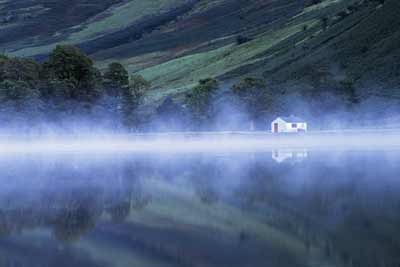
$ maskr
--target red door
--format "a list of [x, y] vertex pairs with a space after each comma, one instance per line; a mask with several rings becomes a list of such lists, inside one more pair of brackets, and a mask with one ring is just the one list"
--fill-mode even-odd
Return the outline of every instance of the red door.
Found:
[[278, 133], [278, 123], [274, 123], [274, 133]]

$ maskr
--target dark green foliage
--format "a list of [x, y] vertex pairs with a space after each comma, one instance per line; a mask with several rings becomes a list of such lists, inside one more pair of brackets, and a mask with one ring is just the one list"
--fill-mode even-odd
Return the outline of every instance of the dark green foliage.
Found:
[[40, 117], [43, 110], [43, 104], [41, 100], [39, 91], [28, 83], [21, 80], [4, 80], [0, 82], [0, 120], [3, 125], [16, 125], [21, 124], [28, 126], [35, 122]]
[[[113, 63], [109, 65], [103, 76], [98, 69], [94, 67], [91, 59], [77, 48], [72, 46], [59, 46], [51, 53], [48, 60], [42, 65], [32, 60], [0, 56], [0, 119], [2, 126], [10, 125], [21, 122], [23, 118], [31, 122], [42, 115], [50, 122], [59, 123], [68, 122], [68, 118], [93, 121], [99, 120], [103, 117], [113, 117], [114, 126], [119, 125], [116, 121], [122, 117], [126, 126], [131, 127], [136, 126], [138, 117], [135, 113], [144, 92], [151, 86], [142, 76], [134, 76], [130, 85], [128, 73], [120, 63]], [[109, 96], [103, 93], [105, 88]]]
[[12, 59], [5, 57], [0, 57], [0, 81], [8, 80], [17, 81], [24, 81], [30, 83], [36, 83], [39, 81], [39, 77], [41, 68], [40, 64], [32, 60], [28, 59], [12, 58]]
[[97, 69], [93, 67], [93, 63], [91, 59], [74, 46], [60, 45], [50, 54], [48, 61], [43, 64], [42, 78], [48, 81], [61, 81], [71, 88], [68, 95], [65, 97], [81, 101], [87, 101], [91, 102], [99, 97], [101, 93], [99, 89], [99, 82], [101, 78], [101, 74]]
[[341, 82], [342, 89], [342, 92], [341, 92], [345, 99], [349, 104], [355, 104], [359, 103], [359, 99], [356, 93], [355, 87], [354, 85], [354, 81], [350, 79], [347, 79]]
[[113, 96], [117, 96], [122, 95], [122, 91], [125, 87], [125, 90], [129, 85], [129, 75], [127, 71], [122, 64], [118, 63], [112, 63], [108, 65], [108, 67], [103, 76], [103, 84], [107, 94]]
[[243, 79], [232, 87], [233, 93], [238, 96], [240, 101], [244, 104], [246, 110], [249, 114], [252, 119], [256, 119], [262, 113], [271, 108], [272, 97], [267, 88], [265, 80], [251, 77], [248, 77]]
[[0, 60], [0, 119], [2, 126], [21, 125], [29, 126], [39, 118], [43, 109], [43, 104], [40, 98], [40, 93], [38, 89], [39, 81], [40, 65], [32, 60], [27, 59], [9, 58], [2, 56]]
[[138, 127], [139, 122], [139, 118], [136, 113], [136, 111], [142, 100], [142, 97], [146, 90], [150, 89], [150, 83], [141, 76], [139, 75], [133, 75], [131, 79], [128, 89], [123, 91], [122, 100], [122, 117], [124, 126], [130, 129]]
[[196, 121], [200, 125], [211, 118], [213, 113], [212, 106], [212, 100], [215, 93], [219, 87], [219, 84], [217, 80], [212, 78], [200, 80], [198, 85], [194, 88], [192, 92], [189, 96], [188, 104], [192, 113], [193, 117]]
[[39, 97], [39, 93], [38, 90], [32, 89], [29, 85], [29, 84], [24, 81], [20, 80], [4, 80], [0, 82], [0, 102], [9, 101], [21, 102], [22, 101], [27, 101], [31, 98], [35, 97]]
[[69, 46], [59, 45], [53, 51], [50, 55], [48, 61], [44, 65], [44, 69], [45, 73], [49, 79], [55, 79], [59, 80], [70, 81], [78, 86], [82, 82], [90, 77], [93, 64], [92, 60], [81, 52], [79, 49], [73, 46]]
[[139, 75], [134, 75], [131, 77], [130, 86], [131, 90], [132, 90], [138, 93], [143, 93], [151, 87], [151, 83], [146, 80], [143, 76]]

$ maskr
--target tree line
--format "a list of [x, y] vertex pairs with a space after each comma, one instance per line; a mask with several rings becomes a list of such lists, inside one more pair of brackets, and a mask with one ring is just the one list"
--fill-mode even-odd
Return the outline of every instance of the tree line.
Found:
[[[139, 110], [145, 93], [151, 86], [150, 82], [139, 75], [130, 76], [122, 64], [115, 62], [111, 63], [102, 71], [96, 68], [92, 59], [75, 46], [65, 45], [59, 45], [50, 54], [47, 60], [41, 63], [31, 59], [0, 56], [0, 128], [14, 127], [20, 129], [24, 127], [28, 128], [43, 124], [70, 127], [73, 123], [78, 123], [109, 127], [116, 129], [138, 130], [147, 127], [161, 129], [203, 129], [211, 126], [213, 120], [221, 110], [217, 104], [219, 100], [233, 98], [241, 99], [242, 105], [252, 120], [257, 118], [263, 106], [267, 105], [270, 99], [263, 79], [245, 78], [233, 86], [228, 94], [222, 90], [218, 80], [211, 78], [203, 79], [179, 102], [170, 97], [165, 98], [154, 110], [151, 117], [144, 117]], [[148, 121], [158, 121], [152, 124]]]
[[60, 45], [53, 50], [46, 61], [42, 63], [37, 62], [31, 59], [21, 58], [12, 58], [5, 56], [0, 56], [0, 122], [2, 127], [25, 125], [27, 128], [43, 121], [56, 124], [77, 118], [104, 121], [105, 116], [116, 116], [120, 119], [120, 127], [134, 127], [136, 110], [139, 105], [141, 97], [146, 90], [151, 86], [142, 76], [129, 76], [127, 70], [119, 63], [112, 63], [102, 72], [94, 66], [94, 62], [85, 54], [76, 47], [67, 45]]

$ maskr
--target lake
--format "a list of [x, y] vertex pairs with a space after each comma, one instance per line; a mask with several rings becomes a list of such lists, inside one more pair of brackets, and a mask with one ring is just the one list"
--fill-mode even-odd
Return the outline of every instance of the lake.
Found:
[[71, 154], [46, 154], [9, 155], [0, 157], [0, 266], [27, 266], [31, 267], [58, 266], [111, 266], [239, 266], [243, 267], [266, 266], [278, 267], [309, 266], [354, 266], [367, 267], [400, 266], [400, 150], [364, 150], [329, 151], [322, 149], [290, 148], [276, 149], [268, 151], [249, 152], [167, 153], [135, 153], [87, 155]]

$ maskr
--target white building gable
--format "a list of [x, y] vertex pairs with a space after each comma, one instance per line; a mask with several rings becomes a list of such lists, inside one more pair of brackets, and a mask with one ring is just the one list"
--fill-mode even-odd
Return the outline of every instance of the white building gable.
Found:
[[306, 132], [308, 127], [306, 121], [300, 118], [293, 116], [289, 116], [291, 117], [279, 117], [272, 122], [271, 125], [271, 131], [274, 133], [289, 133]]

